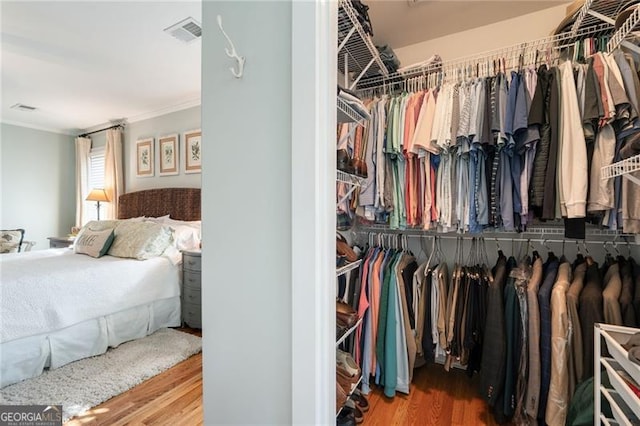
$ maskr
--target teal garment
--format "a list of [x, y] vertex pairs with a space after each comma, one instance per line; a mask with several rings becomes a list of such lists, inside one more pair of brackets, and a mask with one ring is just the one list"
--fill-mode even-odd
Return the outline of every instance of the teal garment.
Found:
[[397, 277], [395, 272], [396, 268], [402, 257], [402, 253], [395, 256], [389, 272], [390, 278], [390, 282], [387, 303], [388, 305], [386, 319], [386, 332], [384, 346], [385, 358], [384, 369], [385, 373], [384, 380], [384, 394], [388, 397], [394, 397], [397, 383], [397, 352], [396, 348], [397, 330], [396, 312], [397, 302], [399, 296], [397, 290]]
[[[591, 377], [578, 385], [571, 399], [567, 415], [566, 426], [590, 426], [594, 424], [594, 378]], [[605, 397], [601, 397], [601, 406], [602, 412], [608, 419], [613, 417], [609, 403]], [[602, 383], [605, 387], [610, 387], [607, 375], [603, 369], [601, 377]]]
[[380, 367], [380, 371], [376, 375], [376, 384], [383, 384], [385, 376], [385, 353], [384, 349], [386, 332], [388, 303], [390, 282], [390, 273], [389, 268], [394, 258], [394, 251], [389, 249], [381, 266], [381, 281], [382, 285], [379, 308], [377, 329], [378, 329], [376, 344], [376, 350], [377, 366]]

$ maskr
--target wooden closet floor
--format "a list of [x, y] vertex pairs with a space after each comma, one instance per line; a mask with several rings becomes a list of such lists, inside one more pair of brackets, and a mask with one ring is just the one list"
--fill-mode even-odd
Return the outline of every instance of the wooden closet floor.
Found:
[[414, 376], [409, 395], [397, 393], [395, 398], [388, 398], [383, 395], [382, 388], [374, 387], [368, 397], [370, 408], [364, 415], [364, 421], [360, 426], [387, 425], [440, 425], [444, 426], [497, 425], [484, 400], [480, 398], [478, 393], [479, 377], [476, 373], [471, 380], [464, 371], [454, 369], [447, 373], [441, 364], [431, 364], [414, 370]]

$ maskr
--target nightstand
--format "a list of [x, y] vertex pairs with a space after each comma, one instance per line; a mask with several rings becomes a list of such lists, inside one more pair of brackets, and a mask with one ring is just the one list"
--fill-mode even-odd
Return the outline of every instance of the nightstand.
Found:
[[74, 241], [74, 238], [64, 237], [47, 237], [50, 242], [50, 248], [64, 248], [68, 247], [72, 245]]
[[190, 327], [195, 328], [201, 328], [201, 250], [183, 251], [182, 255], [183, 259], [182, 305], [182, 318], [184, 323]]

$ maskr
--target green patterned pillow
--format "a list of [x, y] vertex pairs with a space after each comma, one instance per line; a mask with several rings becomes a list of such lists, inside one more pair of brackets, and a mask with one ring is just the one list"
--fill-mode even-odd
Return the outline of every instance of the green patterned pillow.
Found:
[[166, 249], [173, 241], [173, 231], [167, 226], [151, 222], [140, 222], [122, 221], [115, 229], [115, 239], [108, 253], [113, 256], [143, 260], [162, 255]]
[[0, 230], [0, 253], [10, 253], [19, 252], [22, 242], [24, 234], [24, 229], [16, 229], [12, 230]]

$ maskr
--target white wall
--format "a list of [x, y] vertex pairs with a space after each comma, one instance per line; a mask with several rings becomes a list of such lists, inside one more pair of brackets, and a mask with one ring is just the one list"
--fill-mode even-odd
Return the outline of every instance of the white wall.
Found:
[[[183, 132], [200, 128], [201, 120], [201, 107], [197, 106], [168, 114], [131, 123], [125, 127], [123, 152], [124, 156], [124, 178], [125, 192], [130, 192], [147, 189], [166, 187], [201, 187], [201, 174], [185, 174], [183, 151]], [[158, 176], [159, 165], [158, 144], [159, 137], [174, 133], [178, 133], [179, 137], [178, 159], [180, 166], [178, 175], [172, 176]], [[155, 163], [155, 175], [151, 177], [140, 178], [136, 177], [136, 141], [148, 137], [154, 137]], [[203, 150], [207, 146], [203, 139]]]
[[[202, 197], [203, 219], [202, 313], [203, 331], [204, 424], [291, 424], [292, 418], [292, 346], [291, 207], [291, 148], [291, 2], [266, 2], [205, 1], [203, 5], [202, 76], [202, 135], [210, 142], [203, 149]], [[219, 30], [216, 20], [218, 14], [222, 16], [224, 27], [239, 54], [247, 57], [243, 79], [235, 79], [228, 69], [236, 63], [225, 55], [226, 41]]]
[[75, 222], [75, 148], [72, 136], [1, 123], [0, 139], [0, 229], [25, 228], [25, 239], [37, 242], [32, 250], [49, 248], [48, 236], [67, 236]]
[[519, 43], [550, 36], [566, 14], [566, 5], [560, 5], [548, 9], [492, 24], [430, 40], [400, 48], [394, 50], [401, 63], [401, 66], [406, 66], [426, 60], [433, 54], [439, 54], [444, 61], [481, 53], [487, 51], [510, 46]]

